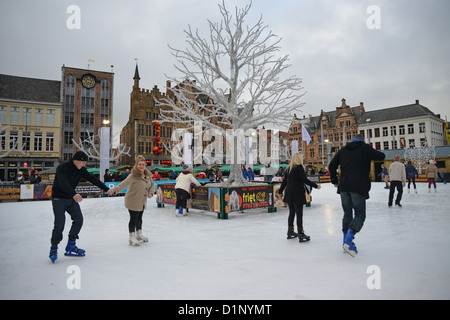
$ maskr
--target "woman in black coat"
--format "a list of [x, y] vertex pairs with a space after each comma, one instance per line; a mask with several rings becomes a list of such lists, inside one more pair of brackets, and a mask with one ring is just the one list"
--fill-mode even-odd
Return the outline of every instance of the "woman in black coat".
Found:
[[[285, 190], [284, 202], [288, 204], [289, 209], [288, 226], [288, 230], [287, 235], [288, 239], [298, 237], [300, 242], [309, 241], [310, 237], [305, 234], [303, 228], [303, 205], [306, 204], [305, 185], [306, 184], [314, 188], [320, 189], [321, 186], [309, 180], [306, 176], [303, 166], [302, 154], [298, 153], [293, 156], [285, 175], [281, 186], [278, 192], [281, 195]], [[296, 214], [297, 216], [297, 220], [298, 234], [294, 232], [294, 219]]]

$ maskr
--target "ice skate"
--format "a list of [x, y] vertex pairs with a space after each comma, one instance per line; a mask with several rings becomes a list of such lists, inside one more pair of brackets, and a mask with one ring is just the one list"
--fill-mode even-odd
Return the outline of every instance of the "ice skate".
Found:
[[143, 230], [137, 230], [136, 235], [136, 239], [139, 241], [148, 242], [148, 237], [143, 236], [142, 231]]
[[294, 230], [294, 226], [288, 226], [287, 237], [287, 239], [297, 238], [298, 236], [298, 235]]
[[140, 246], [140, 242], [139, 241], [136, 237], [136, 233], [135, 232], [131, 232], [133, 233], [130, 233], [129, 242], [130, 245], [135, 246]]
[[298, 235], [299, 242], [305, 242], [310, 241], [310, 236], [306, 235], [303, 230], [299, 230]]
[[69, 240], [67, 245], [65, 249], [66, 250], [64, 255], [67, 256], [85, 256], [85, 250], [81, 249], [77, 247], [74, 240]]
[[415, 191], [416, 195], [418, 192], [416, 188]]
[[408, 188], [408, 193], [410, 193], [410, 188]]
[[56, 245], [52, 245], [50, 249], [49, 257], [53, 264], [57, 259], [57, 252], [58, 246]]
[[175, 210], [176, 212], [176, 216], [178, 217], [182, 217], [184, 215], [183, 210], [184, 209], [180, 206], [179, 208]]
[[353, 241], [354, 237], [353, 231], [350, 229], [349, 228], [346, 234], [345, 234], [343, 247], [344, 251], [351, 255], [353, 257], [355, 257], [358, 252], [357, 253], [357, 249]]

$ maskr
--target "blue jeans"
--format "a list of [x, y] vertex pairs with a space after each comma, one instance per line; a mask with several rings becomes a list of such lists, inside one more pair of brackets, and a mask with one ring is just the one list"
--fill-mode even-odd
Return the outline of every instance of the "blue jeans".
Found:
[[68, 212], [71, 217], [72, 221], [72, 225], [69, 234], [69, 239], [72, 240], [78, 239], [78, 235], [80, 231], [83, 224], [83, 216], [79, 205], [76, 201], [72, 199], [67, 199], [59, 198], [57, 199], [52, 199], [52, 203], [54, 216], [54, 227], [52, 232], [51, 245], [57, 245], [62, 240], [63, 236], [63, 232], [65, 224], [65, 212]]
[[362, 229], [366, 216], [366, 197], [360, 194], [351, 192], [341, 192], [341, 200], [342, 206], [344, 213], [342, 224], [342, 230], [345, 235], [348, 229], [353, 229], [354, 233], [358, 232]]

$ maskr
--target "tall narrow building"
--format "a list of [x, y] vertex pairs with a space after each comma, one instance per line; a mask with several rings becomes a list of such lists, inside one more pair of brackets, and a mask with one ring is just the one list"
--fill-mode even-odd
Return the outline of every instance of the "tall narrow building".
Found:
[[93, 135], [97, 136], [99, 128], [103, 125], [111, 126], [113, 118], [113, 89], [114, 73], [110, 72], [99, 71], [67, 67], [63, 64], [62, 69], [61, 85], [62, 107], [61, 149], [61, 159], [65, 161], [69, 160], [74, 152], [76, 151], [72, 139], [76, 141], [85, 140], [89, 135]]
[[[171, 138], [173, 129], [173, 125], [168, 123], [161, 124], [158, 129], [154, 122], [160, 120], [160, 107], [157, 101], [166, 96], [166, 93], [161, 93], [156, 84], [152, 90], [146, 89], [141, 89], [139, 84], [140, 78], [138, 65], [136, 64], [133, 80], [134, 82], [130, 96], [130, 108], [129, 119], [121, 133], [121, 143], [125, 143], [130, 149], [130, 156], [124, 155], [121, 162], [124, 164], [133, 165], [137, 155], [142, 155], [147, 159], [148, 165], [160, 165], [171, 164], [171, 154], [169, 148], [171, 144]], [[152, 148], [162, 146], [162, 154], [155, 154]], [[168, 82], [166, 87], [170, 88], [170, 83]]]

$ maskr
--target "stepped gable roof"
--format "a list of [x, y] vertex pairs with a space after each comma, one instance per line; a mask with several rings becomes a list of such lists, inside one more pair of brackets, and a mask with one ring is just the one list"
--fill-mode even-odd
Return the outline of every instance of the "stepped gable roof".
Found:
[[61, 82], [59, 81], [39, 79], [22, 77], [0, 74], [0, 98], [7, 99], [25, 101], [29, 101], [53, 103], [60, 103], [60, 96]]
[[[337, 113], [335, 109], [334, 111], [323, 112], [323, 114], [318, 116], [313, 116], [309, 122], [305, 125], [309, 128], [307, 129], [313, 132], [317, 130], [320, 130], [320, 120], [323, 115], [327, 116], [329, 123], [331, 127], [336, 127], [336, 125]], [[360, 105], [355, 107], [351, 107], [349, 108], [351, 113], [355, 118], [358, 124], [359, 122], [360, 124], [360, 118], [361, 120], [362, 113], [360, 109]]]

